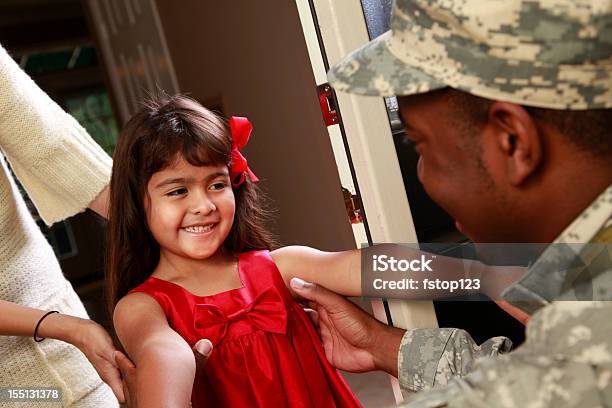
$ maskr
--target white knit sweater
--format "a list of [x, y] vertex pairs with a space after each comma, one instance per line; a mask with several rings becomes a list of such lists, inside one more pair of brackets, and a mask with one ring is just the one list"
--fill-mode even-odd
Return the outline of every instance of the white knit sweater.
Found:
[[[0, 148], [36, 206], [43, 220], [49, 225], [84, 210], [108, 182], [111, 165], [111, 160], [78, 123], [49, 98], [17, 65], [0, 46]], [[87, 317], [86, 311], [69, 283], [63, 275], [52, 250], [29, 213], [4, 161], [0, 154], [0, 299], [45, 310], [58, 310], [66, 314]], [[32, 338], [0, 337], [0, 388], [29, 387], [57, 387], [63, 390], [63, 406], [78, 407], [117, 407], [118, 405], [109, 388], [102, 382], [93, 368], [78, 349], [60, 341], [50, 340], [35, 344]], [[50, 406], [50, 404], [30, 402], [27, 407]], [[5, 402], [0, 402], [0, 406], [13, 406]]]

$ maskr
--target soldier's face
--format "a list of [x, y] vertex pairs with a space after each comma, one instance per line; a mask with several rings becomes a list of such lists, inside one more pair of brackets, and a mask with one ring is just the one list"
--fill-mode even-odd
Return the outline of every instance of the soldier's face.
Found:
[[477, 242], [502, 242], [503, 237], [499, 233], [503, 228], [500, 220], [503, 199], [490, 176], [480, 146], [484, 134], [458, 117], [457, 111], [449, 101], [445, 91], [439, 91], [418, 95], [398, 98], [399, 107], [407, 135], [415, 144], [415, 148], [420, 157], [417, 169], [418, 176], [428, 194], [456, 220], [464, 234]]

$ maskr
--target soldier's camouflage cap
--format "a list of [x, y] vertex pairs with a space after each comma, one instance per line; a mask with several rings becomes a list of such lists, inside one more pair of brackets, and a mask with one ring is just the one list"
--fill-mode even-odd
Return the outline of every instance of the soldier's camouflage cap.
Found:
[[398, 0], [394, 3], [391, 19], [391, 30], [351, 53], [328, 72], [328, 79], [336, 90], [359, 94], [383, 96], [417, 94], [448, 86], [490, 99], [546, 108], [576, 110], [612, 107], [612, 0]]

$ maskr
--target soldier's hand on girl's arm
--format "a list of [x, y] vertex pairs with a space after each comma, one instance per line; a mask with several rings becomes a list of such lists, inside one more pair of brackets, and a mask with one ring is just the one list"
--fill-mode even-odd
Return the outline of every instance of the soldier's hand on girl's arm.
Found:
[[295, 277], [291, 281], [291, 287], [299, 296], [310, 301], [309, 305], [317, 312], [319, 329], [326, 355], [331, 364], [340, 369], [353, 372], [363, 372], [375, 370], [383, 370], [397, 377], [397, 357], [401, 340], [404, 334], [403, 330], [384, 325], [343, 297], [319, 285], [304, 281]]

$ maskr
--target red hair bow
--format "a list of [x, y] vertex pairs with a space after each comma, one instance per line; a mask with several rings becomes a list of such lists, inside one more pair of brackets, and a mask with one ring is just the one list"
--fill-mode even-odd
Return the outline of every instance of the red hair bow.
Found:
[[230, 128], [232, 139], [232, 144], [230, 170], [230, 176], [233, 188], [235, 188], [241, 185], [246, 179], [247, 173], [251, 182], [256, 182], [259, 180], [257, 177], [248, 166], [246, 158], [240, 153], [239, 149], [243, 148], [248, 142], [253, 127], [249, 120], [245, 117], [240, 117], [232, 116], [230, 119]]

